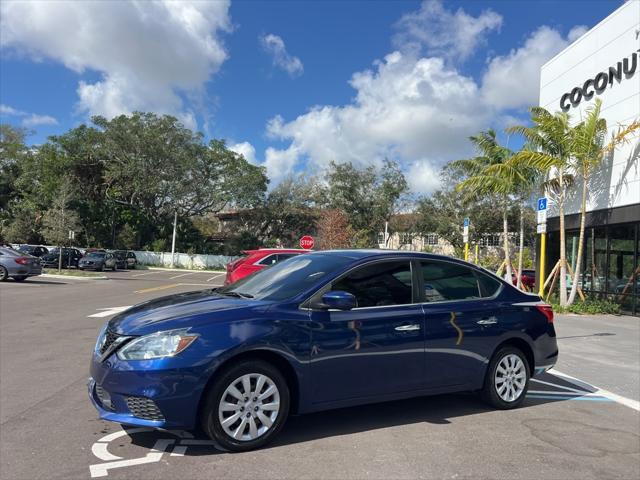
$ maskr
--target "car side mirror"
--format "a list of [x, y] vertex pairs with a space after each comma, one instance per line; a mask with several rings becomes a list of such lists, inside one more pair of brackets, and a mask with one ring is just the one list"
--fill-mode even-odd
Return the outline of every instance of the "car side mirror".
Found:
[[346, 310], [350, 310], [357, 307], [357, 302], [356, 298], [353, 294], [343, 291], [329, 291], [322, 296], [322, 302], [325, 307], [329, 309]]

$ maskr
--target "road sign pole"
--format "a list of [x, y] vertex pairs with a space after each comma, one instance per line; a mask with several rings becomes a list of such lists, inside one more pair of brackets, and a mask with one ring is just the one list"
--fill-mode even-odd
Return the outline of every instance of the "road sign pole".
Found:
[[539, 268], [539, 294], [542, 298], [544, 295], [545, 272], [546, 254], [546, 233], [541, 233], [540, 257]]

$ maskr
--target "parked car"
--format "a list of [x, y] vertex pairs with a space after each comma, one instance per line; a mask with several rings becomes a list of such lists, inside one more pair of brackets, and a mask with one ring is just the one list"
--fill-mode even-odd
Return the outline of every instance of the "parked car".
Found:
[[523, 404], [531, 376], [547, 371], [556, 363], [558, 353], [552, 308], [535, 295], [522, 292], [480, 267], [452, 258], [422, 253], [361, 250], [315, 252], [290, 258], [223, 288], [172, 295], [142, 303], [114, 316], [100, 331], [90, 366], [89, 395], [101, 418], [123, 424], [168, 429], [192, 429], [200, 426], [221, 448], [241, 452], [265, 445], [281, 429], [288, 415], [437, 393], [478, 390], [486, 402], [499, 409], [511, 409]]
[[40, 261], [37, 257], [25, 254], [12, 248], [0, 247], [0, 282], [4, 282], [10, 277], [19, 282], [26, 280], [30, 276], [40, 275], [42, 272]]
[[122, 269], [126, 269], [127, 267], [127, 251], [121, 250], [116, 250], [114, 251], [110, 251], [113, 255], [115, 259], [116, 263], [116, 268]]
[[[63, 248], [62, 253], [62, 268], [77, 267], [79, 262], [82, 257], [82, 253], [76, 248]], [[57, 268], [59, 264], [59, 248], [54, 248], [40, 258], [42, 266], [46, 268]]]
[[[535, 286], [536, 274], [535, 270], [529, 269], [522, 269], [521, 276], [522, 284], [530, 290], [533, 290]], [[512, 273], [512, 279], [513, 285], [517, 285], [517, 278], [515, 273]]]
[[88, 254], [80, 260], [78, 267], [81, 270], [91, 269], [99, 271], [103, 271], [105, 269], [110, 269], [116, 272], [117, 266], [117, 261], [115, 255], [109, 252], [99, 252], [95, 251]]
[[242, 252], [244, 255], [238, 259], [226, 265], [226, 276], [224, 284], [228, 285], [237, 281], [251, 274], [294, 256], [309, 252], [309, 250], [293, 249], [259, 249], [257, 250], [247, 250]]
[[33, 256], [40, 257], [48, 253], [50, 251], [46, 247], [42, 246], [34, 245], [22, 245], [17, 248], [19, 252]]
[[136, 268], [137, 262], [138, 264], [137, 258], [134, 252], [132, 251], [127, 251], [126, 258], [127, 265], [126, 268], [132, 269]]

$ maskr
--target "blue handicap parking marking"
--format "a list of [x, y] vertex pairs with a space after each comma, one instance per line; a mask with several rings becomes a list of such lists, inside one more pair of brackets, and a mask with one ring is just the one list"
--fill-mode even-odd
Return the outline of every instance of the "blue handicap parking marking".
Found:
[[569, 400], [599, 402], [614, 402], [614, 400], [599, 394], [597, 388], [584, 384], [578, 385], [565, 379], [548, 372], [530, 379], [531, 383], [527, 394], [527, 398], [563, 401]]

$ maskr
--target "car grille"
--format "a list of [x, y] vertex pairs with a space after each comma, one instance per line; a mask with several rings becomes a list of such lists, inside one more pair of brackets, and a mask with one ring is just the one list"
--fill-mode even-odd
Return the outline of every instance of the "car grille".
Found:
[[164, 417], [155, 402], [149, 398], [143, 397], [128, 396], [126, 399], [127, 406], [133, 415], [138, 418], [155, 421], [164, 421]]
[[105, 335], [105, 341], [101, 348], [100, 349], [100, 353], [102, 354], [109, 349], [109, 348], [113, 343], [119, 336], [119, 335], [112, 331], [108, 329], [107, 329], [104, 335]]

